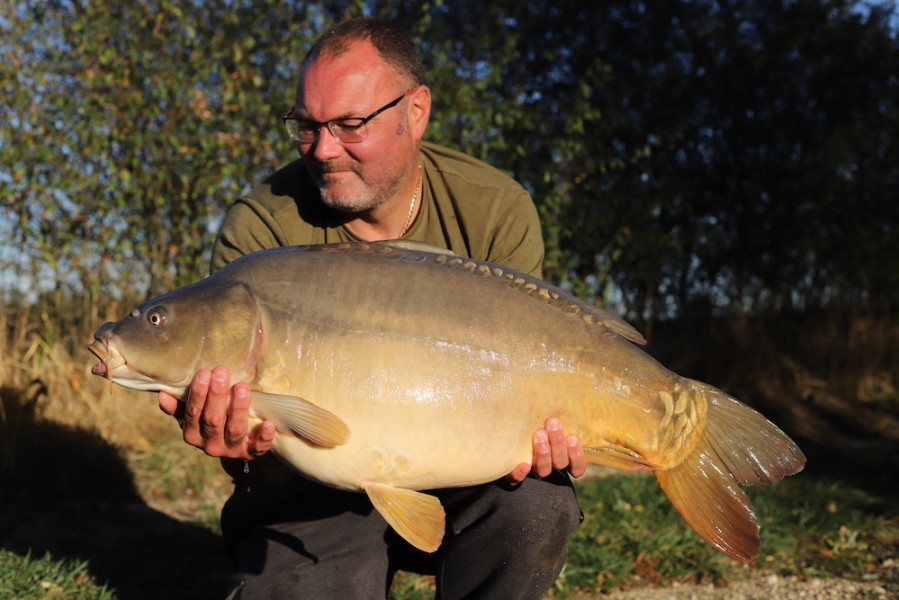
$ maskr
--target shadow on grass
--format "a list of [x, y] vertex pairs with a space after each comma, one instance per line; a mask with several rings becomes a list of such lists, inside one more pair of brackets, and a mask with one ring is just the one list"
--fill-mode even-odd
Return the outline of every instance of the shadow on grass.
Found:
[[132, 476], [116, 449], [94, 434], [49, 423], [33, 422], [20, 423], [14, 458], [3, 473], [0, 488], [0, 547], [22, 555], [29, 551], [37, 558], [49, 551], [56, 560], [65, 558], [88, 561], [91, 576], [115, 590], [116, 597], [124, 600], [149, 598], [224, 597], [227, 592], [226, 578], [230, 568], [219, 536], [203, 527], [180, 522], [148, 506], [136, 492]]

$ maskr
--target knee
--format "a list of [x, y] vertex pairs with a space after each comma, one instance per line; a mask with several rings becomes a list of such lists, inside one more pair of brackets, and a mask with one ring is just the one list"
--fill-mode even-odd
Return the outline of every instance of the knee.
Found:
[[498, 512], [502, 514], [507, 526], [519, 530], [532, 530], [539, 529], [551, 537], [566, 538], [577, 528], [582, 519], [582, 514], [573, 488], [567, 475], [563, 473], [555, 473], [545, 479], [529, 479], [523, 482], [519, 488], [506, 495]]

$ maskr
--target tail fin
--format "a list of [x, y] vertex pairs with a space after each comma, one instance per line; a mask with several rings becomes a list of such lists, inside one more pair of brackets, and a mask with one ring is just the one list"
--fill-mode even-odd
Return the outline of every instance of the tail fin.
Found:
[[664, 492], [692, 529], [715, 548], [739, 561], [748, 562], [757, 557], [760, 551], [759, 527], [752, 504], [738, 484], [772, 483], [803, 470], [806, 460], [802, 452], [788, 436], [759, 413], [714, 387], [699, 382], [685, 381], [686, 385], [693, 387], [707, 399], [708, 407], [705, 428], [693, 453], [673, 469], [656, 472], [656, 476]]

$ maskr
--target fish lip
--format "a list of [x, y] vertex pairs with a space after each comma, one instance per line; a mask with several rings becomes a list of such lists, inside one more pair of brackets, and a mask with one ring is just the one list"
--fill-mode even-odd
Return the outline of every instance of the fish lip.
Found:
[[99, 360], [91, 369], [91, 373], [95, 375], [104, 377], [111, 380], [112, 378], [112, 370], [127, 363], [121, 356], [116, 357], [110, 352], [109, 341], [96, 338], [93, 342], [87, 346], [87, 349], [95, 355]]

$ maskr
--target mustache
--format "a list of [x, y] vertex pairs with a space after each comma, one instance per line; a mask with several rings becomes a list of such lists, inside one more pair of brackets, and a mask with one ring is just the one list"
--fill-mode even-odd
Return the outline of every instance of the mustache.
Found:
[[332, 161], [327, 161], [323, 162], [319, 161], [315, 165], [319, 172], [324, 173], [347, 171], [358, 172], [355, 163], [343, 161], [344, 162]]

